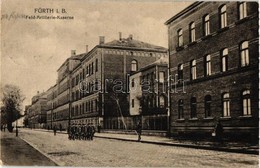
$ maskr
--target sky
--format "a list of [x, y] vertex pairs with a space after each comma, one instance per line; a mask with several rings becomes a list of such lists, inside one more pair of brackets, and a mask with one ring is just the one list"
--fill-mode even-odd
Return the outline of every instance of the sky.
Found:
[[[168, 48], [168, 41], [167, 28], [164, 24], [166, 21], [192, 3], [193, 2], [183, 1], [147, 0], [143, 1], [111, 0], [113, 1], [103, 0], [45, 0], [1, 0], [1, 85], [12, 84], [19, 86], [26, 98], [23, 105], [27, 105], [31, 103], [31, 99], [38, 91], [43, 92], [55, 84], [57, 77], [57, 70], [60, 66], [70, 55], [72, 50], [76, 50], [77, 55], [86, 51], [86, 45], [88, 45], [90, 51], [99, 41], [99, 36], [105, 36], [105, 43], [119, 38], [119, 32], [122, 32], [123, 38], [127, 38], [131, 33], [135, 39]], [[74, 19], [59, 20], [57, 19], [26, 19], [22, 17], [26, 15], [31, 16], [73, 16]], [[49, 8], [56, 10], [66, 9], [66, 13], [37, 13], [43, 9]]]

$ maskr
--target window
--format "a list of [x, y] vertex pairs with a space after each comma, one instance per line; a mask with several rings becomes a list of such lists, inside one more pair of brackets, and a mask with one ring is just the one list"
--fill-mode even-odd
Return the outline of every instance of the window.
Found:
[[239, 5], [239, 18], [240, 20], [246, 17], [247, 17], [247, 6], [246, 2], [241, 2]]
[[230, 104], [229, 93], [224, 93], [222, 98], [223, 100], [222, 99], [223, 103], [223, 117], [229, 117], [230, 115]]
[[134, 99], [132, 99], [132, 108], [134, 108]]
[[221, 53], [221, 71], [224, 72], [228, 70], [228, 49], [226, 48], [222, 50]]
[[160, 108], [165, 108], [165, 100], [164, 96], [160, 96], [159, 100], [160, 104]]
[[181, 98], [178, 102], [178, 119], [180, 119], [184, 118], [184, 114], [183, 105], [183, 101]]
[[134, 87], [135, 87], [135, 80], [133, 78], [131, 81], [131, 86]]
[[160, 73], [159, 71], [159, 81], [160, 83], [164, 83], [165, 73], [161, 71]]
[[193, 22], [191, 23], [190, 24], [190, 42], [194, 42], [196, 40], [195, 31], [195, 23]]
[[178, 32], [178, 45], [179, 47], [183, 46], [183, 32], [181, 28], [180, 30], [178, 30], [177, 34]]
[[92, 62], [91, 66], [92, 70], [91, 71], [93, 75], [94, 73], [94, 62]]
[[98, 99], [95, 100], [96, 108], [96, 112], [100, 111], [99, 110], [99, 108]]
[[206, 36], [210, 34], [210, 24], [209, 15], [205, 15], [207, 16], [204, 16], [203, 20], [204, 28], [204, 36]]
[[250, 96], [250, 92], [249, 90], [245, 90], [245, 92], [244, 90], [242, 94], [243, 106], [243, 114], [244, 116], [249, 115], [251, 115], [251, 103]]
[[206, 60], [205, 65], [205, 76], [210, 76], [211, 74], [211, 56], [209, 55], [208, 54], [205, 58], [205, 62]]
[[196, 60], [192, 60], [191, 63], [191, 80], [195, 80], [196, 78]]
[[220, 15], [220, 28], [225, 28], [227, 25], [227, 18], [226, 5], [224, 5], [222, 6], [221, 7], [219, 11]]
[[178, 67], [178, 81], [179, 83], [182, 79], [183, 81], [183, 64], [179, 64]]
[[86, 75], [89, 75], [89, 66], [87, 66], [86, 69]]
[[250, 65], [249, 64], [249, 54], [248, 41], [243, 41], [245, 42], [241, 43], [240, 48], [241, 65], [242, 67]]
[[97, 73], [98, 69], [98, 59], [96, 59], [95, 66], [96, 64], [95, 68], [97, 68], [95, 70]]
[[193, 97], [191, 99], [191, 107], [190, 105], [191, 111], [191, 118], [196, 118], [197, 116], [197, 108], [196, 110], [197, 106], [196, 103], [196, 99], [197, 98]]
[[212, 96], [208, 95], [206, 96], [205, 97], [205, 116], [206, 118], [211, 116], [211, 97]]
[[131, 65], [131, 71], [137, 71], [137, 61], [136, 60], [132, 60]]

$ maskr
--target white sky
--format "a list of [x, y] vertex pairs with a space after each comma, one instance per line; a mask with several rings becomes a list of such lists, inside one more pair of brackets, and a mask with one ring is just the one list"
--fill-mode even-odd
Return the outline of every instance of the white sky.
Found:
[[[85, 45], [89, 45], [89, 50], [93, 48], [99, 41], [99, 36], [105, 36], [105, 41], [108, 42], [118, 38], [118, 32], [122, 32], [123, 37], [128, 37], [129, 34], [133, 34], [133, 38], [139, 40], [168, 48], [167, 28], [164, 24], [164, 22], [193, 2], [155, 1], [115, 1], [59, 0], [14, 0], [10, 1], [6, 0], [2, 0], [1, 5], [1, 84], [14, 84], [19, 86], [22, 90], [26, 97], [24, 105], [30, 104], [31, 98], [39, 91], [47, 90], [50, 86], [54, 85], [57, 77], [56, 71], [59, 67], [70, 55], [70, 51], [73, 49], [77, 50], [77, 54], [85, 52]], [[55, 14], [34, 14], [34, 8], [51, 8], [58, 9], [65, 8], [68, 16], [74, 16], [74, 20], [45, 20], [7, 19], [2, 17], [13, 14], [20, 15], [24, 14], [29, 15], [57, 15]]]

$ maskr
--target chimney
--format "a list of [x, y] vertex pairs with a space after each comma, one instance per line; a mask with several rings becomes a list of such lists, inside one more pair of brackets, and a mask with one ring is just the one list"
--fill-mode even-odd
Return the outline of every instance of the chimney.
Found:
[[100, 36], [99, 39], [99, 44], [104, 44], [105, 42], [105, 37], [104, 36]]
[[75, 56], [76, 54], [76, 50], [71, 50], [71, 56]]
[[88, 53], [88, 45], [86, 45], [86, 53]]
[[133, 35], [131, 33], [129, 36], [130, 41], [131, 40], [133, 39]]
[[119, 39], [121, 42], [122, 38], [122, 34], [123, 33], [119, 32]]

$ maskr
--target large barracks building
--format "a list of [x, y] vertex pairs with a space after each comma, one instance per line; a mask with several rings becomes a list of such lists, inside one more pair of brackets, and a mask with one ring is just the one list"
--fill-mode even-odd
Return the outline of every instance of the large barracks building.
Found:
[[168, 27], [169, 53], [169, 69], [170, 76], [178, 76], [173, 81], [172, 87], [178, 89], [173, 89], [170, 94], [171, 116], [170, 130], [172, 135], [188, 135], [192, 136], [203, 135], [210, 137], [217, 120], [223, 125], [225, 137], [233, 137], [240, 138], [242, 134], [247, 140], [253, 137], [257, 139], [258, 131], [259, 108], [258, 103], [259, 91], [258, 68], [259, 47], [258, 4], [257, 2], [196, 2], [191, 5], [176, 15], [171, 18], [165, 23]]
[[[163, 57], [167, 57], [167, 49], [136, 40], [135, 40], [131, 34], [128, 38], [122, 38], [122, 34], [119, 32], [119, 39], [111, 42], [105, 43], [105, 37], [101, 36], [99, 43], [90, 52], [86, 46], [86, 53], [76, 55], [76, 51], [72, 50], [71, 55], [57, 70], [58, 76], [56, 84], [48, 89], [46, 92], [47, 98], [47, 119], [46, 128], [50, 129], [55, 127], [62, 130], [67, 129], [70, 124], [86, 124], [90, 123], [96, 126], [99, 124], [104, 128], [115, 129], [130, 129], [134, 128], [136, 124], [131, 116], [129, 112], [129, 77], [131, 74]], [[111, 89], [119, 90], [119, 92], [115, 93]], [[120, 88], [115, 88], [117, 84]]]

